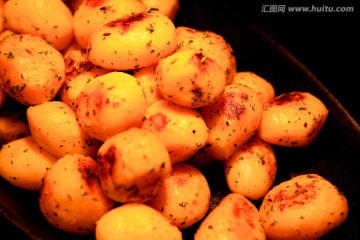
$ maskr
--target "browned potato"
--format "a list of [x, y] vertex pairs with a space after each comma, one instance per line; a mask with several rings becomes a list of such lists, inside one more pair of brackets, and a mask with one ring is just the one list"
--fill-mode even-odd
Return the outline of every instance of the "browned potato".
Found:
[[322, 177], [316, 174], [303, 174], [281, 183], [270, 190], [266, 195], [263, 200], [259, 210], [266, 235], [268, 240], [314, 240], [318, 239], [343, 223], [346, 219], [348, 215], [348, 205], [346, 197], [341, 193], [337, 187]]
[[218, 206], [217, 206], [208, 214], [195, 233], [194, 240], [203, 240], [207, 239], [210, 240], [215, 239], [238, 240], [250, 240], [248, 239], [266, 240], [265, 233], [261, 223], [259, 211], [253, 203], [240, 193], [230, 193], [223, 198]]
[[208, 210], [210, 202], [210, 188], [206, 179], [202, 172], [192, 165], [184, 163], [174, 164], [171, 172], [165, 180], [163, 185], [157, 195], [151, 200], [147, 204], [162, 213], [164, 217], [168, 218], [172, 224], [181, 229], [187, 228], [199, 221], [205, 216]]
[[13, 185], [20, 188], [28, 190], [41, 190], [43, 179], [47, 171], [47, 170], [59, 159], [42, 149], [30, 135], [26, 137], [17, 139], [3, 145], [0, 151], [0, 176], [2, 177]]
[[226, 83], [226, 76], [221, 66], [211, 58], [204, 55], [201, 51], [192, 49], [176, 52], [169, 56], [160, 60], [156, 69], [156, 77], [161, 95], [166, 99], [178, 105], [190, 108], [198, 108], [210, 105], [216, 102], [220, 97], [224, 90]]
[[235, 56], [233, 54], [233, 50], [231, 46], [224, 37], [212, 31], [204, 31], [184, 26], [177, 26], [176, 29], [177, 48], [176, 51], [181, 51], [189, 49], [194, 49], [202, 52], [205, 56], [210, 58], [216, 61], [222, 68], [225, 74], [226, 78], [226, 83], [230, 84], [232, 81], [237, 69]]
[[[18, 33], [35, 35], [41, 37], [55, 48], [60, 51], [66, 47], [72, 40], [74, 36], [73, 31], [73, 16], [70, 9], [68, 7], [62, 0], [25, 0], [21, 1], [17, 0], [10, 0], [5, 2], [3, 9], [3, 16], [6, 21], [4, 21], [4, 27], [7, 29]], [[54, 17], [54, 12], [56, 12], [56, 17]]]
[[96, 65], [106, 69], [122, 71], [145, 67], [157, 64], [160, 59], [169, 55], [175, 51], [176, 47], [175, 27], [173, 22], [165, 15], [154, 10], [150, 12], [133, 13], [134, 14], [113, 20], [98, 28], [90, 35], [89, 42], [87, 49], [87, 53], [88, 59]]
[[183, 162], [192, 156], [200, 149], [203, 147], [208, 137], [208, 133], [206, 124], [200, 113], [196, 109], [181, 107], [164, 99], [153, 103], [147, 109], [143, 123], [140, 127], [154, 133], [164, 144], [169, 153], [172, 164]]
[[289, 92], [278, 96], [267, 104], [257, 132], [258, 136], [269, 143], [276, 145], [288, 147], [302, 147], [307, 146], [315, 140], [323, 127], [326, 121], [329, 111], [322, 101], [311, 93], [305, 92]]
[[169, 155], [164, 145], [152, 132], [138, 128], [130, 128], [107, 139], [99, 149], [97, 159], [100, 172], [100, 179], [102, 188], [107, 196], [116, 201], [121, 203], [136, 202], [145, 202], [150, 200], [156, 195], [165, 179], [171, 171], [171, 164]]
[[[0, 82], [7, 94], [22, 104], [27, 105], [35, 105], [52, 100], [60, 89], [65, 79], [65, 65], [63, 55], [57, 50], [43, 39], [37, 36], [29, 34], [16, 34], [5, 37], [0, 43]], [[15, 1], [7, 1], [10, 2], [17, 2]]]
[[116, 239], [137, 240], [143, 239], [150, 240], [160, 240], [164, 239], [169, 240], [182, 240], [182, 234], [178, 228], [174, 226], [159, 212], [147, 205], [139, 203], [126, 203], [111, 210], [102, 216], [102, 218], [97, 222], [95, 236], [97, 240], [118, 240]]
[[237, 192], [253, 200], [258, 200], [265, 196], [265, 194], [272, 188], [277, 172], [277, 166], [276, 157], [272, 146], [255, 135], [241, 147], [228, 159], [224, 160], [225, 174], [228, 187], [233, 192]]
[[261, 120], [264, 110], [262, 104], [254, 90], [247, 86], [238, 83], [234, 83], [226, 86], [221, 98], [214, 104], [200, 108], [200, 112], [204, 119], [208, 128], [209, 137], [208, 138], [204, 149], [210, 156], [219, 160], [224, 160], [230, 157], [233, 153], [253, 136], [255, 135]]
[[96, 223], [104, 214], [113, 208], [114, 202], [105, 195], [99, 183], [99, 175], [96, 161], [89, 157], [78, 154], [69, 154], [56, 161], [45, 175], [42, 188], [40, 193], [39, 200], [40, 210], [49, 223], [55, 227], [67, 232], [80, 235], [88, 234], [95, 231]]

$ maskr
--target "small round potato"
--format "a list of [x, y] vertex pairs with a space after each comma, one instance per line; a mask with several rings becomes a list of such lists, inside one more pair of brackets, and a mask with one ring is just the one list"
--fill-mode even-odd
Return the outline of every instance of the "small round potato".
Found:
[[[29, 34], [17, 34], [6, 37], [0, 42], [0, 83], [8, 94], [17, 101], [25, 105], [36, 105], [53, 99], [56, 95], [65, 80], [65, 65], [63, 55], [57, 50], [43, 39], [37, 36]], [[18, 2], [16, 1], [7, 1], [10, 2]]]
[[100, 220], [97, 222], [95, 236], [96, 240], [116, 240], [120, 239], [133, 240], [138, 240], [142, 239], [151, 240], [158, 240], [162, 239], [171, 240], [182, 240], [182, 234], [180, 230], [169, 222], [161, 213], [147, 205], [139, 203], [126, 203], [111, 210], [102, 216]]
[[80, 0], [81, 2], [78, 0], [71, 0], [70, 4], [70, 8], [74, 11], [73, 17], [73, 21], [74, 33], [75, 38], [82, 49], [87, 49], [89, 41], [90, 36], [97, 28], [101, 27], [105, 24], [116, 19], [133, 14], [133, 13], [144, 12], [146, 11], [146, 7], [141, 1], [137, 0], [103, 0], [99, 1], [89, 0]]
[[172, 164], [183, 162], [192, 156], [200, 149], [204, 146], [208, 136], [207, 127], [205, 122], [200, 113], [196, 109], [181, 107], [164, 99], [153, 103], [147, 109], [143, 123], [141, 127], [154, 133], [165, 145], [169, 153]]
[[170, 175], [165, 180], [163, 185], [157, 195], [151, 200], [147, 204], [162, 213], [165, 217], [169, 219], [171, 223], [181, 229], [187, 228], [199, 221], [205, 216], [209, 208], [210, 202], [210, 188], [206, 179], [200, 170], [190, 164], [182, 163], [173, 165]]
[[311, 93], [305, 92], [290, 92], [279, 95], [267, 104], [257, 132], [258, 136], [271, 144], [287, 147], [302, 147], [307, 146], [315, 140], [323, 127], [328, 116], [329, 111], [322, 101]]
[[262, 104], [255, 91], [251, 88], [242, 84], [235, 83], [227, 85], [220, 99], [214, 104], [200, 108], [200, 112], [204, 119], [209, 130], [209, 136], [203, 149], [212, 157], [219, 160], [224, 160], [228, 158], [239, 148], [248, 141], [251, 137], [255, 135], [261, 120], [264, 110]]
[[271, 145], [268, 143], [262, 140], [255, 135], [239, 149], [233, 153], [230, 158], [224, 161], [225, 175], [228, 187], [233, 192], [237, 192], [253, 200], [258, 200], [263, 197], [272, 188], [276, 175], [277, 169], [277, 165], [275, 153]]
[[339, 191], [339, 189], [327, 180], [316, 174], [302, 174], [281, 183], [271, 189], [266, 195], [263, 200], [259, 210], [266, 235], [268, 240], [314, 240], [318, 239], [343, 223], [346, 219], [348, 215], [348, 205], [346, 197]]
[[88, 234], [94, 232], [96, 227], [96, 222], [106, 213], [113, 208], [114, 202], [104, 194], [99, 183], [99, 178], [97, 165], [96, 161], [89, 157], [78, 154], [69, 154], [56, 161], [47, 172], [44, 177], [43, 186], [40, 192], [39, 203], [41, 212], [50, 224], [66, 232], [82, 235]]
[[146, 101], [141, 86], [137, 83], [137, 79], [129, 74], [122, 72], [110, 72], [97, 77], [96, 77], [85, 85], [81, 93], [77, 99], [78, 106], [76, 109], [76, 114], [81, 127], [91, 136], [101, 141], [105, 141], [106, 139], [131, 127], [138, 127], [142, 122], [145, 115], [146, 105]]
[[25, 1], [15, 0], [6, 1], [3, 9], [4, 23], [4, 27], [7, 29], [18, 33], [35, 35], [41, 37], [55, 48], [60, 51], [66, 47], [72, 40], [74, 36], [73, 31], [73, 16], [70, 9], [68, 7], [62, 0], [27, 0]]
[[59, 159], [42, 149], [30, 135], [26, 137], [17, 139], [2, 146], [0, 153], [0, 176], [5, 179], [13, 185], [20, 188], [28, 190], [40, 190], [46, 171]]
[[194, 240], [207, 240], [216, 239], [239, 240], [250, 240], [248, 239], [266, 240], [265, 232], [262, 226], [259, 211], [253, 203], [240, 193], [228, 193], [221, 201], [206, 217], [197, 230], [194, 237]]
[[156, 73], [156, 78], [158, 82], [159, 90], [164, 98], [180, 106], [191, 108], [198, 108], [210, 105], [216, 102], [220, 97], [224, 90], [226, 83], [226, 77], [224, 72], [220, 65], [210, 57], [206, 57], [200, 50], [189, 49], [174, 53], [166, 58], [161, 59], [157, 66]]
[[189, 49], [194, 49], [202, 52], [204, 56], [211, 58], [217, 62], [220, 65], [224, 72], [226, 77], [226, 83], [227, 85], [231, 83], [235, 74], [237, 69], [235, 55], [233, 54], [233, 50], [231, 46], [224, 37], [212, 31], [203, 31], [188, 27], [184, 26], [177, 26], [176, 29], [177, 48], [176, 51], [181, 51]]
[[164, 145], [152, 132], [138, 128], [130, 128], [107, 139], [99, 149], [97, 160], [99, 168], [101, 185], [104, 190], [105, 194], [114, 200], [121, 203], [136, 202], [146, 202], [153, 198], [159, 190], [165, 178], [170, 174], [172, 165], [171, 164], [169, 155]]
[[60, 101], [50, 101], [34, 106], [30, 106], [27, 110], [27, 118], [31, 135], [34, 139], [43, 149], [59, 158], [71, 153], [74, 154], [81, 154], [95, 158], [99, 147], [100, 147], [100, 142], [87, 134], [84, 129], [81, 128], [76, 118], [75, 111], [68, 105], [64, 102]]
[[145, 67], [157, 64], [160, 59], [169, 55], [175, 51], [176, 47], [175, 27], [173, 22], [167, 16], [156, 11], [146, 12], [137, 13], [121, 18], [112, 21], [98, 28], [91, 34], [87, 51], [88, 59], [96, 65], [106, 69], [123, 71]]
[[261, 102], [262, 102], [264, 106], [271, 100], [275, 97], [275, 89], [271, 83], [253, 72], [249, 71], [244, 71], [242, 72], [237, 72], [234, 76], [232, 83], [241, 83], [250, 87], [254, 89], [257, 93]]

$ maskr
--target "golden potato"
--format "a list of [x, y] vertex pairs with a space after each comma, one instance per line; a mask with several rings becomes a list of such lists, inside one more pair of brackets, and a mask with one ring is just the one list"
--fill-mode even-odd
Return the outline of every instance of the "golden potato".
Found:
[[72, 0], [69, 4], [73, 12], [73, 22], [74, 34], [75, 38], [82, 49], [87, 49], [89, 41], [90, 36], [97, 28], [101, 27], [105, 24], [119, 18], [127, 16], [132, 14], [146, 11], [146, 7], [141, 1], [137, 0], [104, 0], [100, 1], [82, 0]]
[[182, 233], [178, 228], [170, 224], [170, 223], [161, 213], [150, 207], [144, 204], [138, 203], [126, 203], [111, 210], [102, 216], [100, 220], [97, 222], [95, 236], [96, 240], [119, 240], [117, 239], [136, 240], [142, 239], [151, 240], [158, 240], [162, 239], [171, 240], [182, 240]]
[[175, 27], [173, 23], [167, 16], [156, 11], [146, 12], [137, 13], [121, 18], [112, 21], [98, 28], [91, 34], [87, 51], [88, 59], [95, 64], [106, 69], [123, 71], [145, 67], [157, 64], [160, 59], [169, 55], [175, 51], [176, 46]]
[[323, 127], [326, 121], [329, 111], [322, 101], [311, 93], [305, 92], [288, 92], [278, 96], [267, 104], [257, 132], [258, 136], [269, 143], [280, 146], [289, 147], [302, 147], [307, 146], [315, 140]]
[[231, 83], [237, 69], [236, 63], [236, 59], [231, 46], [224, 37], [212, 31], [204, 31], [189, 27], [183, 26], [176, 26], [176, 37], [177, 47], [176, 51], [181, 51], [189, 49], [194, 49], [202, 52], [204, 56], [211, 58], [217, 62], [222, 68], [225, 74], [226, 78], [226, 83], [229, 84]]
[[164, 183], [160, 190], [154, 198], [146, 204], [154, 208], [163, 214], [163, 216], [169, 219], [171, 223], [180, 229], [186, 229], [202, 219], [206, 214], [209, 208], [210, 200], [210, 188], [206, 179], [200, 170], [190, 164], [184, 163], [174, 164], [171, 172], [164, 181]]
[[174, 53], [166, 58], [161, 59], [156, 68], [156, 77], [158, 84], [159, 91], [164, 98], [180, 106], [191, 108], [197, 108], [210, 105], [216, 102], [220, 97], [224, 90], [226, 83], [226, 77], [223, 70], [219, 64], [211, 58], [206, 56], [200, 51], [192, 49], [188, 49]]
[[180, 5], [179, 0], [140, 0], [145, 4], [147, 11], [149, 11], [154, 8], [160, 9], [159, 10], [159, 12], [164, 14], [170, 18], [173, 22], [176, 18], [177, 14], [180, 9]]
[[226, 86], [221, 98], [214, 104], [200, 108], [200, 112], [204, 119], [209, 130], [209, 136], [204, 147], [204, 149], [210, 156], [219, 160], [224, 160], [230, 157], [233, 153], [253, 136], [255, 135], [263, 115], [263, 106], [256, 93], [252, 88], [238, 83], [234, 83]]
[[103, 75], [110, 72], [110, 71], [98, 67], [91, 63], [86, 57], [85, 51], [79, 49], [69, 50], [64, 54], [65, 66], [65, 75], [66, 79], [58, 94], [59, 99], [65, 102], [75, 110], [77, 106], [77, 99], [87, 82], [91, 81], [95, 77]]
[[76, 114], [80, 125], [89, 135], [101, 141], [105, 141], [106, 139], [131, 127], [136, 127], [140, 125], [145, 115], [146, 107], [146, 101], [141, 86], [139, 86], [135, 77], [123, 72], [110, 72], [97, 77], [96, 77], [85, 85], [82, 92], [77, 99], [78, 106], [76, 109]]
[[164, 145], [152, 132], [138, 128], [129, 128], [129, 129], [115, 135], [107, 139], [99, 149], [97, 158], [100, 174], [100, 180], [102, 188], [107, 196], [116, 201], [121, 203], [136, 202], [142, 203], [150, 200], [156, 195], [165, 179], [171, 171], [171, 164], [169, 155]]
[[[6, 37], [0, 42], [0, 83], [8, 94], [17, 101], [25, 105], [33, 105], [40, 104], [44, 102], [52, 100], [60, 89], [65, 79], [65, 65], [63, 55], [57, 50], [43, 39], [37, 36], [29, 34], [17, 34]], [[16, 1], [7, 1], [10, 2], [18, 2]]]
[[30, 135], [26, 137], [17, 139], [8, 143], [3, 145], [0, 151], [0, 176], [15, 186], [27, 190], [32, 190], [36, 191], [41, 189], [42, 185], [42, 181], [47, 171], [47, 170], [59, 159], [42, 149]]
[[100, 142], [87, 134], [84, 129], [81, 128], [76, 118], [75, 111], [68, 105], [64, 102], [60, 101], [50, 101], [34, 106], [30, 106], [27, 110], [27, 118], [31, 135], [34, 139], [43, 149], [59, 158], [69, 154], [81, 154], [95, 158], [99, 147], [100, 147]]
[[266, 195], [263, 200], [259, 210], [266, 235], [268, 240], [313, 240], [318, 239], [343, 223], [346, 219], [348, 215], [348, 205], [346, 197], [340, 192], [338, 188], [327, 180], [317, 174], [302, 174], [281, 183], [272, 188]]
[[258, 95], [260, 100], [263, 104], [264, 105], [271, 101], [275, 96], [275, 89], [273, 85], [268, 81], [262, 77], [253, 72], [249, 71], [241, 71], [243, 72], [239, 72], [235, 73], [232, 83], [241, 83], [250, 87], [254, 89]]
[[277, 172], [277, 165], [275, 153], [271, 145], [268, 143], [262, 140], [255, 135], [247, 142], [231, 155], [232, 156], [224, 161], [225, 175], [228, 187], [233, 192], [239, 193], [252, 200], [258, 200], [263, 197], [272, 188]]
[[96, 222], [106, 213], [113, 208], [114, 202], [104, 194], [99, 183], [99, 175], [96, 161], [89, 157], [78, 154], [68, 154], [56, 161], [47, 172], [45, 175], [39, 198], [39, 204], [41, 212], [49, 223], [55, 227], [63, 231], [75, 234], [82, 235], [88, 234], [94, 232], [96, 227]]
[[137, 69], [130, 71], [130, 74], [134, 76], [137, 80], [139, 85], [142, 87], [143, 91], [146, 101], [146, 107], [150, 106], [153, 103], [159, 100], [164, 99], [160, 92], [156, 79], [156, 66], [158, 65], [152, 65], [154, 66], [150, 66]]
[[[35, 35], [40, 37], [59, 51], [65, 48], [72, 40], [74, 36], [73, 31], [73, 16], [67, 5], [62, 0], [9, 0], [11, 1], [6, 1], [3, 7], [3, 16], [6, 21], [4, 21], [4, 28], [18, 33]], [[54, 13], [56, 13], [56, 17], [54, 17]]]
[[190, 108], [181, 107], [164, 99], [155, 102], [147, 108], [144, 120], [140, 128], [153, 132], [164, 144], [169, 153], [172, 164], [183, 162], [192, 156], [200, 149], [203, 147], [208, 137], [207, 127], [203, 118], [197, 110]]
[[228, 193], [221, 201], [206, 217], [197, 230], [194, 237], [194, 240], [216, 239], [237, 240], [250, 240], [248, 239], [266, 240], [265, 233], [261, 223], [259, 211], [253, 203], [240, 193]]

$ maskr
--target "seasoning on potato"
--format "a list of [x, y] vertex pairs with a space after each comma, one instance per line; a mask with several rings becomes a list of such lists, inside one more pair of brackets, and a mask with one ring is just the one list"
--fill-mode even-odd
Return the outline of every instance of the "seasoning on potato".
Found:
[[64, 58], [62, 54], [52, 46], [48, 44], [45, 40], [37, 36], [29, 34], [17, 34], [6, 37], [0, 42], [0, 82], [7, 94], [22, 104], [27, 105], [33, 105], [40, 104], [44, 102], [52, 100], [60, 89], [65, 79], [65, 67]]
[[280, 146], [289, 147], [302, 147], [307, 146], [315, 140], [323, 127], [327, 119], [329, 111], [323, 102], [319, 98], [308, 92], [290, 92], [279, 95], [267, 104], [257, 132], [258, 136], [269, 143]]
[[209, 208], [211, 195], [210, 188], [206, 179], [202, 172], [198, 169], [190, 164], [184, 163], [174, 164], [171, 172], [165, 180], [160, 190], [155, 197], [148, 202], [146, 204], [154, 208], [163, 214], [163, 216], [169, 219], [171, 223], [180, 229], [184, 229], [189, 227], [200, 221], [206, 214]]
[[94, 138], [93, 138], [82, 129], [77, 120], [75, 112], [71, 107], [64, 102], [60, 101], [50, 101], [34, 106], [30, 106], [27, 110], [27, 118], [31, 135], [34, 139], [43, 149], [59, 158], [69, 154], [81, 154], [95, 158], [101, 142]]
[[256, 136], [256, 135], [247, 142], [236, 151], [234, 152], [232, 156], [224, 161], [225, 172], [225, 176], [228, 187], [233, 192], [237, 192], [252, 200], [258, 200], [265, 196], [266, 193], [270, 190], [274, 183], [277, 171], [277, 163], [275, 153], [271, 145]]
[[176, 52], [165, 58], [161, 59], [156, 68], [156, 78], [159, 90], [162, 96], [169, 101], [181, 106], [191, 108], [198, 108], [210, 105], [216, 102], [220, 97], [224, 90], [226, 83], [226, 77], [224, 72], [220, 65], [211, 58], [206, 56], [199, 50], [190, 49]]
[[43, 150], [31, 136], [25, 136], [27, 137], [20, 138], [4, 144], [0, 150], [0, 176], [7, 180], [8, 182], [17, 187], [27, 190], [36, 191], [41, 189], [42, 185], [42, 181], [47, 171], [59, 158]]
[[105, 195], [99, 183], [99, 175], [96, 161], [90, 157], [79, 154], [68, 154], [56, 161], [47, 172], [44, 177], [43, 185], [40, 191], [39, 200], [39, 204], [41, 212], [49, 223], [55, 227], [63, 231], [79, 235], [83, 235], [93, 233], [96, 227], [96, 223], [103, 215], [114, 207], [114, 202]]
[[320, 175], [310, 173], [296, 176], [273, 187], [265, 196], [259, 209], [260, 214], [267, 238], [271, 240], [298, 240], [302, 239], [311, 240], [315, 240], [320, 238], [342, 224], [346, 219], [348, 215], [348, 203], [345, 195], [341, 193], [337, 187]]
[[130, 128], [109, 138], [103, 143], [98, 152], [97, 160], [99, 168], [101, 186], [107, 196], [117, 202], [122, 203], [136, 202], [141, 203], [151, 200], [158, 192], [165, 178], [170, 174], [172, 166], [169, 155], [163, 143], [152, 132], [138, 128]]
[[266, 240], [264, 228], [262, 226], [259, 212], [255, 205], [248, 199], [240, 193], [228, 193], [221, 201], [206, 217], [197, 230], [193, 240], [218, 239], [248, 240], [251, 239]]
[[114, 208], [102, 216], [100, 220], [97, 221], [95, 236], [96, 240], [115, 240], [119, 239], [134, 240], [142, 239], [151, 240], [158, 240], [162, 239], [171, 240], [182, 240], [182, 233], [178, 228], [170, 223], [168, 219], [164, 217], [161, 213], [145, 204], [139, 203], [127, 203]]
[[145, 67], [157, 64], [160, 59], [169, 55], [175, 51], [176, 47], [175, 27], [173, 22], [165, 15], [155, 11], [137, 13], [114, 20], [98, 28], [91, 34], [87, 51], [87, 58], [96, 65], [106, 69], [122, 71]]
[[141, 128], [152, 132], [163, 142], [170, 156], [171, 163], [174, 164], [186, 161], [205, 145], [208, 137], [208, 130], [205, 121], [199, 112], [195, 109], [179, 106], [165, 99], [155, 102], [147, 108], [144, 120], [141, 126]]
[[[4, 24], [4, 28], [22, 34], [29, 34], [38, 36], [42, 38], [56, 49], [60, 51], [64, 49], [72, 40], [74, 35], [73, 32], [73, 16], [68, 6], [61, 0], [9, 0], [4, 3], [3, 10]], [[56, 17], [54, 17], [54, 12], [56, 13]]]
[[253, 89], [245, 85], [237, 83], [234, 83], [226, 86], [224, 91], [220, 99], [216, 103], [200, 108], [200, 112], [204, 119], [209, 130], [208, 131], [209, 135], [204, 148], [207, 154], [216, 159], [220, 160], [224, 160], [230, 157], [233, 153], [253, 136], [255, 135], [263, 115], [263, 106], [256, 93]]
[[114, 71], [96, 77], [86, 83], [81, 92], [77, 98], [76, 116], [81, 127], [91, 136], [101, 141], [105, 141], [106, 139], [131, 127], [138, 127], [142, 122], [145, 115], [146, 107], [146, 101], [141, 86], [138, 85], [136, 78], [127, 73]]

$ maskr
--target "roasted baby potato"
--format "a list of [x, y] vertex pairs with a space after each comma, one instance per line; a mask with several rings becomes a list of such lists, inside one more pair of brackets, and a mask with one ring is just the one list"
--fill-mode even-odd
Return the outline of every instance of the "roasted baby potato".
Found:
[[281, 183], [272, 188], [265, 196], [259, 209], [261, 218], [265, 231], [267, 239], [272, 240], [315, 240], [320, 238], [344, 222], [348, 215], [348, 205], [346, 197], [330, 182], [317, 174], [302, 174]]
[[99, 168], [101, 185], [106, 195], [115, 201], [121, 203], [135, 202], [142, 203], [151, 200], [158, 192], [165, 178], [170, 174], [172, 166], [169, 155], [163, 143], [152, 132], [138, 128], [130, 128], [109, 138], [103, 143], [98, 152], [97, 160]]
[[96, 223], [104, 214], [113, 208], [114, 202], [105, 195], [99, 183], [99, 175], [96, 161], [89, 157], [79, 154], [68, 154], [56, 161], [46, 173], [43, 181], [43, 185], [40, 191], [39, 200], [40, 210], [48, 222], [55, 227], [63, 231], [79, 235], [85, 235], [95, 231]]
[[323, 102], [318, 98], [312, 94], [307, 92], [290, 92], [279, 95], [266, 105], [257, 133], [259, 137], [268, 142], [275, 145], [287, 147], [302, 147], [307, 146], [315, 140], [323, 127], [328, 116], [329, 111]]

